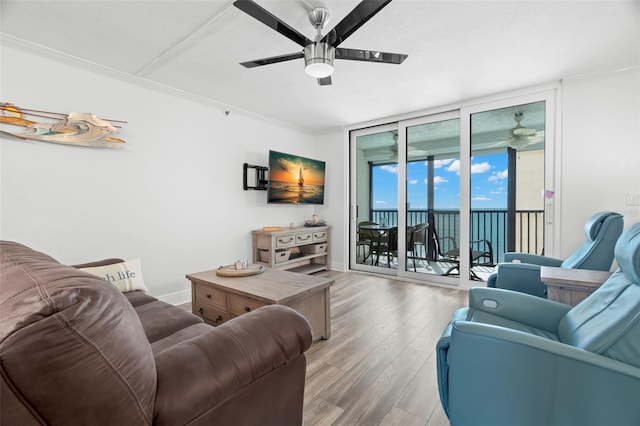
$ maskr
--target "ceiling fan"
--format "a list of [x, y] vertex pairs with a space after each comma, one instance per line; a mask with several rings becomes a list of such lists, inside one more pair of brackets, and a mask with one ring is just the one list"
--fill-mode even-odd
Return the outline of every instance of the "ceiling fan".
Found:
[[[389, 160], [393, 162], [398, 162], [398, 134], [395, 130], [391, 132], [393, 141], [392, 145], [387, 146], [371, 150], [367, 153], [367, 158], [372, 161]], [[425, 157], [428, 153], [427, 151], [423, 150], [409, 144], [407, 147], [407, 160], [414, 160], [417, 158]]]
[[389, 3], [392, 0], [363, 0], [343, 19], [330, 31], [323, 36], [321, 32], [329, 19], [329, 11], [324, 8], [314, 8], [309, 14], [309, 20], [316, 30], [317, 34], [314, 40], [310, 40], [293, 28], [282, 21], [252, 0], [235, 0], [234, 6], [298, 44], [304, 49], [299, 52], [244, 62], [240, 64], [249, 68], [297, 59], [304, 58], [305, 62], [305, 73], [317, 79], [319, 86], [330, 85], [334, 59], [341, 59], [396, 64], [402, 63], [409, 55], [376, 51], [341, 48], [338, 46]]
[[523, 148], [529, 145], [537, 143], [543, 140], [544, 135], [544, 131], [538, 131], [534, 129], [523, 126], [520, 122], [523, 120], [524, 114], [517, 109], [514, 115], [514, 119], [517, 125], [509, 130], [510, 137], [504, 139], [509, 147], [518, 150]]

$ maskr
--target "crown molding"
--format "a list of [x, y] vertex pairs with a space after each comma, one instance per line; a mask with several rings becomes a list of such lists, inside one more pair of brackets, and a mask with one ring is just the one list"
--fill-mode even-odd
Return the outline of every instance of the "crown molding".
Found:
[[640, 69], [640, 64], [628, 64], [628, 65], [617, 67], [604, 69], [568, 76], [562, 79], [563, 82], [570, 82], [574, 80], [588, 79], [593, 77], [610, 75], [620, 73], [631, 71], [636, 71]]
[[21, 39], [4, 33], [0, 33], [0, 45], [16, 49], [48, 58], [68, 65], [142, 87], [148, 89], [189, 100], [224, 111], [229, 111], [271, 124], [311, 136], [316, 134], [309, 129], [300, 127], [290, 123], [274, 119], [240, 107], [205, 97], [139, 76], [128, 73], [100, 64], [70, 55], [48, 47]]

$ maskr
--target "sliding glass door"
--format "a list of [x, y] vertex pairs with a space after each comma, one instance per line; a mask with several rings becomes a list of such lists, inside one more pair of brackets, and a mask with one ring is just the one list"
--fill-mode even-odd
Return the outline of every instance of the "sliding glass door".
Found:
[[352, 196], [350, 233], [351, 249], [350, 263], [352, 269], [389, 274], [395, 274], [391, 267], [394, 258], [391, 238], [397, 238], [398, 222], [398, 126], [394, 124], [353, 132], [351, 136], [351, 192]]
[[402, 205], [407, 207], [404, 212], [404, 259], [400, 275], [421, 275], [429, 280], [453, 284], [459, 278], [459, 255], [457, 251], [460, 244], [460, 178], [460, 120], [458, 111], [411, 120], [401, 123], [400, 130], [405, 136], [406, 147], [404, 159], [403, 178], [404, 187]]
[[540, 254], [552, 250], [553, 202], [553, 149], [555, 90], [464, 106], [457, 110], [404, 120], [386, 125], [352, 131], [350, 137], [351, 168], [350, 269], [381, 273], [437, 283], [470, 287], [486, 280], [507, 251], [521, 251]]
[[493, 270], [493, 266], [503, 260], [505, 251], [521, 251], [541, 255], [544, 247], [544, 232], [545, 144], [545, 100], [511, 106], [471, 114], [471, 149], [470, 237], [472, 244], [471, 260], [472, 264], [471, 277], [475, 279], [483, 278]]
[[544, 92], [529, 96], [523, 96], [477, 105], [461, 110], [469, 124], [469, 160], [468, 223], [464, 228], [468, 230], [469, 248], [469, 280], [474, 281], [486, 281], [496, 265], [504, 259], [504, 253], [516, 251], [543, 255], [546, 250], [552, 252], [553, 203], [554, 199], [553, 156], [554, 114], [554, 92]]

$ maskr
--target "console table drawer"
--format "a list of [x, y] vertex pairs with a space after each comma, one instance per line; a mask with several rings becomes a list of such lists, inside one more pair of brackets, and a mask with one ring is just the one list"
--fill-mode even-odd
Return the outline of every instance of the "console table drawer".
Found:
[[312, 233], [302, 233], [300, 234], [296, 234], [296, 243], [299, 244], [311, 243], [312, 241]]
[[276, 238], [276, 247], [287, 247], [292, 246], [296, 244], [296, 236], [294, 235], [287, 235], [285, 236], [281, 236]]
[[240, 315], [252, 311], [268, 304], [258, 300], [247, 297], [234, 294], [229, 294], [229, 310], [231, 314], [236, 315]]
[[196, 303], [200, 303], [210, 305], [215, 305], [225, 310], [227, 306], [226, 299], [226, 294], [223, 292], [206, 285], [195, 283], [195, 295]]
[[197, 315], [201, 316], [208, 324], [216, 326], [221, 324], [231, 319], [230, 313], [222, 309], [203, 303], [196, 303], [196, 307], [192, 311]]
[[327, 240], [327, 232], [323, 231], [319, 231], [321, 232], [313, 232], [313, 238], [312, 236], [313, 242], [323, 242]]

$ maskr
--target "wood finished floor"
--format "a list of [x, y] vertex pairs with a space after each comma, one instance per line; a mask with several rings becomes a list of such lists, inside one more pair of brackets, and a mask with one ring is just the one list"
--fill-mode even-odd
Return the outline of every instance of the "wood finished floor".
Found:
[[[307, 352], [307, 371], [304, 404], [304, 425], [313, 426], [346, 425], [388, 425], [407, 426], [422, 425], [437, 426], [450, 424], [440, 405], [437, 387], [435, 347], [437, 341], [456, 309], [467, 304], [467, 292], [463, 291], [407, 282], [396, 279], [349, 272], [325, 272], [317, 275], [332, 277], [336, 282], [331, 288], [331, 339], [314, 342]], [[190, 311], [191, 303], [180, 306]]]
[[307, 353], [307, 373], [304, 406], [304, 425], [450, 425], [441, 407], [437, 390], [435, 344], [455, 310], [467, 304], [467, 292], [407, 282], [395, 279], [355, 273], [328, 272], [321, 275], [334, 277], [336, 283], [331, 289], [331, 303], [332, 335], [330, 340], [315, 342]]

